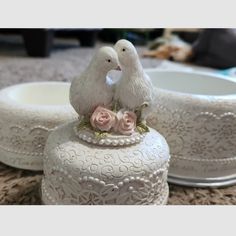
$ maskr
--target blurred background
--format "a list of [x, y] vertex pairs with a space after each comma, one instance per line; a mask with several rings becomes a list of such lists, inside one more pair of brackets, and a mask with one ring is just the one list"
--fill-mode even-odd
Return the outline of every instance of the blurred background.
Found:
[[186, 28], [171, 28], [121, 29], [117, 28], [113, 29], [39, 29], [21, 29], [0, 29], [0, 88], [17, 83], [30, 81], [51, 80], [71, 81], [74, 76], [76, 76], [86, 67], [97, 48], [104, 45], [112, 45], [119, 39], [124, 38], [132, 42], [136, 47], [141, 59], [142, 64], [146, 68], [151, 68], [155, 67], [168, 69], [179, 68], [216, 71], [231, 76], [235, 76], [236, 58], [236, 29], [208, 29]]
[[134, 44], [143, 46], [147, 45], [154, 40], [164, 36], [167, 39], [171, 34], [178, 35], [182, 39], [189, 43], [193, 43], [197, 38], [201, 29], [166, 29], [162, 28], [156, 29], [142, 29], [137, 29], [0, 29], [0, 53], [5, 50], [9, 50], [8, 46], [15, 50], [24, 47], [26, 55], [34, 57], [48, 57], [54, 50], [73, 47], [94, 47], [98, 42], [115, 43], [118, 39], [124, 38], [130, 41]]

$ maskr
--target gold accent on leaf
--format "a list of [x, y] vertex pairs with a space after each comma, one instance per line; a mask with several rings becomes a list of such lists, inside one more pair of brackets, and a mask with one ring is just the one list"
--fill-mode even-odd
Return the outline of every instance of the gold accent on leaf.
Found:
[[107, 137], [108, 133], [103, 131], [95, 131], [94, 134], [95, 134], [95, 138], [98, 139], [104, 138]]
[[134, 111], [137, 117], [137, 121], [138, 123], [142, 123], [142, 118], [141, 120], [143, 109], [147, 107], [148, 107], [148, 103], [146, 102], [143, 103], [143, 104], [138, 107], [136, 107], [136, 109]]
[[148, 127], [148, 126], [141, 122], [142, 123], [138, 123], [136, 127], [137, 131], [141, 134], [145, 133], [150, 131]]

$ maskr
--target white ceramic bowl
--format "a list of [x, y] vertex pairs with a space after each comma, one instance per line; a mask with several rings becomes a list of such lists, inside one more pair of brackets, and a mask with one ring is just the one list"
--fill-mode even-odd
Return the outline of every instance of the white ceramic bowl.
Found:
[[52, 130], [57, 126], [63, 123], [76, 119], [77, 116], [69, 102], [69, 91], [70, 83], [60, 82], [35, 82], [33, 83], [26, 83], [8, 87], [0, 91], [0, 161], [11, 166], [24, 169], [38, 170], [42, 170], [42, 161], [44, 146], [49, 133]]
[[223, 76], [205, 73], [172, 71], [160, 71], [151, 69], [146, 70], [156, 88], [155, 110], [150, 116], [147, 123], [164, 135], [170, 147], [171, 159], [169, 173], [169, 182], [185, 185], [196, 186], [221, 186], [230, 185], [236, 183], [236, 80]]

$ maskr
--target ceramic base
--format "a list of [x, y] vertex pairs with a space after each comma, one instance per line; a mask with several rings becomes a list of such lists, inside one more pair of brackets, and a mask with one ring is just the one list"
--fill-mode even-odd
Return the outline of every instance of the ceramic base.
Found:
[[229, 176], [220, 178], [205, 178], [201, 179], [197, 178], [181, 177], [181, 176], [168, 175], [168, 182], [174, 184], [192, 187], [222, 187], [231, 186], [235, 184], [236, 184], [236, 175]]
[[185, 157], [173, 155], [170, 163], [169, 176], [169, 182], [181, 185], [197, 187], [219, 187], [228, 186], [232, 185], [236, 183], [236, 176], [235, 172], [236, 166], [236, 157], [231, 158], [213, 159], [202, 159], [204, 158], [197, 159], [193, 159], [190, 157]]
[[169, 164], [169, 150], [168, 145], [163, 137], [159, 133], [152, 129], [148, 132], [140, 143], [127, 146], [100, 146], [83, 141], [75, 135], [74, 128], [76, 122], [72, 122], [59, 127], [50, 134], [45, 147], [44, 170], [44, 176], [42, 184], [42, 199], [46, 204], [75, 205], [144, 205], [163, 204], [167, 201], [168, 195], [167, 175]]
[[33, 156], [23, 155], [21, 154], [19, 159], [19, 154], [10, 152], [5, 150], [1, 149], [0, 154], [1, 154], [0, 159], [1, 162], [12, 167], [28, 170], [37, 171], [41, 171], [42, 169], [42, 155], [37, 155]]
[[236, 175], [222, 178], [208, 178], [202, 179], [186, 178], [179, 176], [175, 176], [169, 175], [168, 178], [168, 182], [174, 184], [192, 187], [223, 187], [230, 186], [236, 184]]

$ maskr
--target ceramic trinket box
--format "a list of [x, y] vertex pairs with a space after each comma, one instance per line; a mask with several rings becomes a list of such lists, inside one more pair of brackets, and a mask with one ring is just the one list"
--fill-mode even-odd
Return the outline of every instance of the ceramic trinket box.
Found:
[[[44, 175], [42, 182], [42, 203], [47, 204], [114, 204], [118, 205], [149, 204], [166, 204], [168, 199], [168, 187], [167, 180], [169, 157], [169, 148], [163, 136], [146, 125], [145, 120], [150, 111], [152, 105], [153, 93], [151, 83], [142, 68], [136, 51], [133, 45], [125, 40], [119, 40], [114, 47], [103, 47], [98, 50], [88, 67], [80, 76], [72, 81], [70, 92], [70, 102], [79, 115], [79, 120], [60, 126], [51, 133], [45, 146]], [[107, 76], [108, 71], [121, 67], [122, 75], [118, 84], [113, 85]], [[128, 79], [133, 78], [134, 84]], [[138, 86], [139, 92], [135, 93]]]
[[203, 187], [210, 186], [224, 186], [236, 183], [236, 83], [235, 79], [231, 79], [223, 76], [206, 73], [194, 72], [146, 70], [156, 88], [155, 108], [147, 120], [149, 125], [154, 128], [164, 136], [169, 144], [172, 158], [170, 163], [169, 176], [168, 180], [173, 183], [191, 186], [199, 186]]
[[11, 166], [23, 169], [38, 170], [42, 170], [43, 166], [43, 158], [44, 146], [49, 133], [57, 126], [66, 122], [77, 119], [77, 114], [70, 105], [68, 97], [70, 84], [62, 82], [35, 82], [33, 83], [27, 83], [11, 86], [0, 91], [0, 161]]

